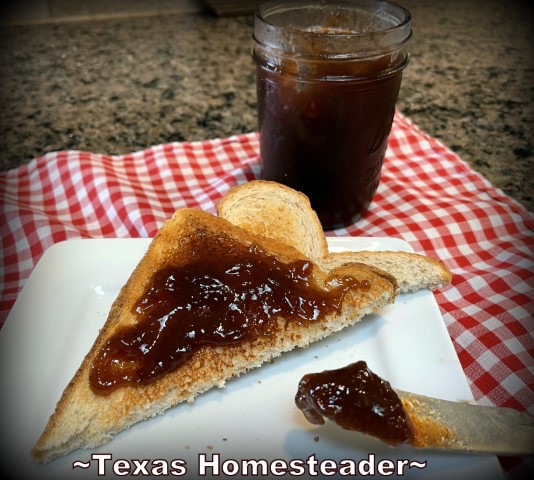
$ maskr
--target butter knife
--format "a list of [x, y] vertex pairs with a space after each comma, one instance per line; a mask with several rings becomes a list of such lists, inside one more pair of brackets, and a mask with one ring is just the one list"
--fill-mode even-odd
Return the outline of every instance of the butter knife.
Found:
[[423, 447], [477, 453], [484, 453], [508, 456], [525, 456], [534, 454], [534, 417], [526, 412], [520, 412], [512, 408], [483, 406], [466, 403], [448, 401], [395, 389], [416, 428], [418, 434], [422, 433]]

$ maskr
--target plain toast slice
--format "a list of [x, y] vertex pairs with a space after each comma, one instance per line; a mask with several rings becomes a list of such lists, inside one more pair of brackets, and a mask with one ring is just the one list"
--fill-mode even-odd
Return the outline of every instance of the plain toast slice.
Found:
[[[361, 264], [344, 264], [325, 270], [315, 265], [304, 254], [282, 242], [251, 233], [223, 219], [199, 210], [185, 209], [176, 212], [162, 227], [117, 297], [99, 334], [70, 383], [66, 387], [32, 453], [37, 461], [46, 462], [79, 448], [91, 448], [107, 443], [118, 433], [134, 424], [164, 411], [182, 402], [192, 402], [196, 396], [214, 387], [223, 387], [226, 381], [297, 347], [305, 347], [310, 344], [359, 321], [363, 316], [393, 302], [398, 291], [398, 285], [392, 276], [376, 268]], [[104, 395], [92, 389], [90, 380], [96, 360], [114, 336], [128, 328], [135, 328], [140, 322], [139, 303], [153, 287], [156, 273], [168, 269], [189, 268], [206, 258], [217, 259], [221, 252], [234, 252], [244, 249], [288, 268], [295, 264], [311, 266], [314, 284], [324, 293], [339, 285], [342, 279], [352, 279], [337, 308], [310, 321], [298, 321], [274, 315], [274, 326], [265, 334], [222, 346], [206, 344], [199, 347], [183, 364], [148, 383], [133, 383], [120, 386]]]
[[451, 281], [451, 273], [441, 261], [430, 257], [414, 253], [385, 251], [372, 251], [329, 253], [327, 243], [320, 222], [307, 197], [303, 194], [291, 188], [275, 182], [258, 180], [232, 187], [217, 206], [219, 216], [249, 231], [290, 244], [323, 268], [328, 269], [347, 263], [362, 263], [382, 269], [395, 277], [402, 292], [411, 292], [423, 289], [433, 290], [448, 285]]

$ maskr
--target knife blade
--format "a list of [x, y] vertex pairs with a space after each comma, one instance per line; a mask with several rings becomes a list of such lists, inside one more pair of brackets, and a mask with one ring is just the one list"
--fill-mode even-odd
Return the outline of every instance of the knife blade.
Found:
[[425, 423], [425, 428], [434, 427], [434, 432], [439, 432], [443, 434], [431, 435], [425, 438], [423, 447], [461, 451], [466, 452], [518, 456], [530, 455], [534, 454], [534, 417], [526, 412], [520, 412], [512, 408], [483, 406], [466, 403], [449, 401], [395, 389], [415, 425]]

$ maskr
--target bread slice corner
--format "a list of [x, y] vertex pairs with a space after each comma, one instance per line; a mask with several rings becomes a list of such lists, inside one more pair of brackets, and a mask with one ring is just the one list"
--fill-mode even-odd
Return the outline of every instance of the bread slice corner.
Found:
[[432, 290], [445, 287], [452, 282], [451, 272], [441, 260], [417, 253], [390, 251], [368, 251], [329, 253], [326, 239], [319, 220], [308, 199], [304, 194], [276, 182], [259, 180], [255, 180], [244, 184], [236, 186], [229, 190], [219, 204], [217, 210], [219, 216], [244, 229], [289, 244], [318, 264], [328, 269], [344, 264], [361, 263], [378, 268], [394, 276], [402, 294], [425, 289]]

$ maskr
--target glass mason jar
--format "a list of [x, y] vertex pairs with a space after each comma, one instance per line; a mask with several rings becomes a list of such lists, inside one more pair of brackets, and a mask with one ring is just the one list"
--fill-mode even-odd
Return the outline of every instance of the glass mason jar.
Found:
[[261, 178], [286, 184], [306, 194], [318, 215], [325, 230], [345, 226], [356, 221], [368, 208], [379, 183], [382, 165], [392, 124], [403, 70], [409, 61], [408, 46], [411, 36], [411, 14], [404, 8], [388, 1], [372, 0], [348, 0], [318, 1], [274, 0], [261, 5], [254, 18], [254, 44], [253, 55], [256, 65]]

